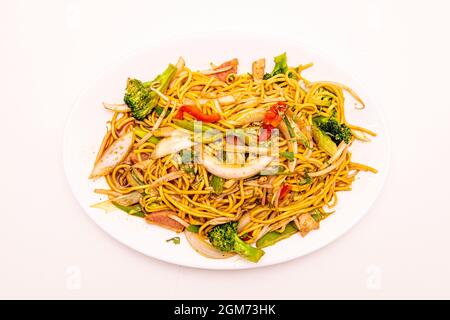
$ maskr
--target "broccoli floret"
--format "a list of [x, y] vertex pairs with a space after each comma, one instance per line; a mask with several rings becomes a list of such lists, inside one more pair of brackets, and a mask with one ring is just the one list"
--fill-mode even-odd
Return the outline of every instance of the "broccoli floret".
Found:
[[287, 58], [286, 53], [284, 53], [280, 55], [275, 57], [274, 58], [275, 65], [273, 71], [270, 73], [266, 73], [263, 78], [265, 80], [270, 79], [270, 78], [279, 74], [284, 74], [288, 71]]
[[124, 101], [130, 108], [132, 112], [133, 117], [139, 120], [143, 120], [148, 114], [151, 110], [151, 103], [152, 99], [148, 90], [143, 86], [142, 82], [136, 79], [132, 79], [128, 78], [127, 83], [126, 92], [124, 97]]
[[208, 233], [208, 237], [211, 244], [216, 248], [222, 251], [227, 252], [234, 252], [238, 254], [244, 258], [252, 262], [258, 262], [265, 252], [262, 250], [251, 246], [240, 239], [237, 233], [237, 222], [229, 222], [215, 227]]
[[157, 106], [159, 99], [159, 95], [155, 92], [150, 90], [149, 88], [154, 82], [159, 84], [158, 90], [163, 93], [164, 93], [177, 70], [175, 66], [170, 63], [166, 70], [161, 74], [156, 77], [153, 81], [144, 83], [136, 79], [128, 79], [127, 82], [126, 92], [124, 98], [124, 102], [130, 107], [133, 117], [138, 120], [142, 120], [146, 118], [149, 113]]
[[313, 119], [314, 124], [317, 126], [327, 135], [338, 145], [343, 141], [348, 144], [352, 138], [352, 134], [350, 128], [344, 124], [339, 123], [336, 118], [332, 117], [328, 118], [320, 116]]

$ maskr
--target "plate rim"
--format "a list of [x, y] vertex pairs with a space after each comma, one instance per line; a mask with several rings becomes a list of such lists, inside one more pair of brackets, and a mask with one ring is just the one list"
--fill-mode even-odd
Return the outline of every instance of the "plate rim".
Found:
[[[328, 241], [308, 249], [304, 253], [284, 258], [279, 258], [266, 264], [242, 264], [234, 265], [202, 266], [190, 260], [184, 261], [182, 264], [169, 256], [160, 256], [145, 252], [128, 244], [123, 240], [104, 228], [83, 206], [73, 186], [68, 173], [68, 145], [69, 135], [68, 130], [74, 114], [82, 99], [98, 81], [115, 67], [124, 63], [128, 60], [155, 49], [172, 44], [178, 40], [198, 40], [209, 39], [212, 37], [250, 39], [253, 40], [258, 39], [273, 43], [279, 44], [288, 43], [315, 57], [319, 60], [331, 65], [341, 73], [350, 78], [353, 84], [360, 88], [366, 88], [364, 84], [358, 77], [348, 73], [344, 70], [327, 55], [315, 49], [306, 48], [301, 42], [293, 40], [283, 36], [274, 38], [272, 35], [267, 36], [257, 33], [248, 33], [244, 35], [233, 33], [224, 32], [212, 35], [206, 34], [186, 34], [177, 36], [170, 39], [159, 40], [133, 51], [119, 55], [108, 63], [85, 84], [73, 100], [65, 122], [62, 143], [62, 155], [64, 174], [72, 194], [79, 206], [94, 224], [111, 238], [130, 249], [151, 258], [178, 266], [207, 270], [215, 270], [232, 271], [261, 268], [273, 266], [295, 260], [318, 251], [335, 242], [348, 233], [361, 221], [363, 217], [367, 216], [383, 193], [389, 175], [391, 164], [391, 138], [385, 115], [378, 102], [369, 92], [364, 91], [366, 101], [370, 101], [373, 108], [373, 112], [378, 116], [380, 125], [383, 131], [385, 138], [386, 153], [383, 158], [384, 166], [382, 181], [379, 185], [376, 195], [372, 197], [371, 203], [367, 205], [364, 211], [360, 214], [338, 234]], [[197, 254], [193, 249], [192, 254]]]

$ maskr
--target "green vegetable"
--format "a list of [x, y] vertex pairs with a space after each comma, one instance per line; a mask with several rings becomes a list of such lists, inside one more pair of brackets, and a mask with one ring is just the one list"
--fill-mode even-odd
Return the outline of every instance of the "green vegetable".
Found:
[[283, 116], [283, 120], [285, 123], [288, 130], [289, 135], [291, 138], [295, 138], [295, 133], [293, 128], [289, 120], [286, 116]]
[[304, 179], [299, 181], [298, 180], [298, 185], [302, 186], [303, 185], [311, 184], [312, 182], [312, 178], [306, 171], [304, 174]]
[[131, 172], [131, 176], [134, 181], [135, 181], [137, 185], [144, 185], [145, 183], [140, 179], [136, 173], [136, 169], [134, 168], [132, 168]]
[[290, 175], [291, 173], [290, 171], [286, 171], [284, 167], [280, 166], [272, 166], [274, 167], [269, 167], [261, 171], [260, 174], [261, 176], [278, 175]]
[[180, 237], [172, 237], [174, 238], [167, 239], [166, 242], [171, 242], [176, 245], [180, 244], [181, 240], [180, 241]]
[[[164, 108], [158, 105], [158, 106], [155, 107], [155, 111], [158, 116], [161, 116], [162, 112], [163, 114]], [[170, 107], [166, 112], [165, 116], [163, 117], [167, 117], [170, 113], [171, 111]]]
[[256, 244], [257, 248], [264, 248], [275, 244], [276, 243], [289, 237], [296, 233], [298, 230], [294, 223], [292, 222], [287, 225], [286, 224], [285, 230], [281, 233], [280, 233], [276, 231], [272, 231], [266, 234], [257, 241]]
[[175, 74], [177, 69], [174, 65], [170, 64], [163, 73], [159, 75], [151, 82], [144, 83], [136, 79], [129, 78], [127, 81], [127, 85], [125, 94], [124, 101], [130, 108], [134, 118], [140, 120], [144, 120], [147, 116], [157, 105], [160, 97], [156, 92], [150, 90], [149, 87], [155, 82], [159, 83], [158, 91], [164, 93]]
[[312, 127], [312, 135], [315, 142], [318, 146], [321, 149], [327, 153], [328, 155], [333, 156], [337, 151], [337, 147], [336, 145], [331, 138], [331, 137], [326, 134], [318, 127], [314, 125]]
[[181, 161], [183, 164], [190, 163], [194, 160], [195, 152], [189, 149], [184, 149], [183, 151], [182, 149], [180, 153]]
[[[144, 136], [149, 132], [147, 132], [143, 130], [139, 127], [135, 127], [134, 130], [135, 135], [139, 137], [140, 139], [144, 138]], [[160, 138], [153, 136], [152, 136], [145, 142], [149, 142], [153, 144], [157, 144], [160, 140]]]
[[320, 222], [322, 219], [323, 218], [322, 215], [319, 210], [315, 209], [314, 213], [312, 215], [311, 213], [311, 217], [317, 222]]
[[[195, 122], [188, 120], [181, 120], [173, 119], [174, 124], [184, 129], [194, 132], [195, 130]], [[214, 129], [204, 124], [200, 124], [200, 123], [196, 125], [199, 127], [200, 127], [201, 131], [204, 132], [211, 130], [213, 130]]]
[[222, 138], [222, 134], [217, 130], [210, 127], [199, 122], [186, 120], [175, 120], [174, 118], [173, 122], [178, 126], [184, 129], [194, 132], [196, 127], [200, 128], [203, 134], [201, 136], [201, 140], [203, 144], [208, 144], [213, 142], [221, 138]]
[[344, 124], [339, 123], [336, 118], [332, 117], [329, 118], [321, 116], [313, 117], [313, 123], [323, 131], [327, 135], [331, 138], [336, 145], [339, 145], [343, 141], [348, 144], [352, 138], [352, 134], [350, 129]]
[[279, 74], [284, 74], [288, 71], [287, 58], [286, 53], [284, 53], [274, 58], [275, 65], [273, 70], [271, 73], [267, 73], [263, 76], [264, 80], [270, 79], [270, 78]]
[[240, 239], [237, 233], [237, 222], [231, 222], [216, 226], [208, 233], [208, 237], [211, 244], [216, 248], [222, 251], [227, 252], [234, 252], [238, 254], [244, 258], [252, 262], [258, 262], [264, 254], [263, 250], [253, 247]]
[[136, 204], [131, 206], [126, 206], [118, 204], [119, 203], [112, 202], [114, 206], [115, 206], [119, 209], [129, 214], [130, 215], [140, 217], [145, 217], [145, 213], [144, 213], [142, 208], [140, 204]]
[[191, 225], [193, 224], [189, 225], [186, 229], [187, 231], [195, 233], [199, 233], [198, 232], [200, 228], [200, 226], [198, 225]]
[[213, 175], [211, 180], [210, 183], [216, 195], [220, 195], [222, 193], [224, 186], [224, 179], [220, 177]]
[[181, 167], [185, 173], [191, 174], [195, 174], [195, 169], [192, 167], [185, 164], [182, 164]]
[[280, 152], [280, 156], [284, 157], [290, 161], [293, 161], [295, 157], [293, 152]]

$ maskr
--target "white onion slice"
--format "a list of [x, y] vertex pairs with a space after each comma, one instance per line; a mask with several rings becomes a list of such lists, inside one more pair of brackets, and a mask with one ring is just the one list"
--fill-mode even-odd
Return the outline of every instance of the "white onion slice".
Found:
[[237, 228], [237, 232], [240, 233], [251, 221], [251, 217], [249, 212], [248, 212], [244, 214], [239, 220]]
[[326, 168], [322, 170], [315, 172], [309, 173], [309, 176], [312, 177], [316, 177], [324, 175], [330, 172], [338, 167], [344, 160], [346, 156], [347, 152], [348, 145], [347, 144], [342, 153], [341, 157], [336, 161], [330, 165]]
[[118, 196], [111, 199], [100, 202], [90, 206], [93, 208], [105, 210], [105, 212], [109, 212], [116, 211], [117, 207], [112, 203], [114, 202], [120, 205], [126, 206], [130, 206], [139, 203], [139, 202], [141, 198], [142, 197], [140, 193], [136, 191], [133, 191], [133, 192], [123, 195]]
[[164, 137], [183, 136], [190, 136], [190, 134], [184, 131], [176, 129], [172, 127], [162, 127], [152, 131], [154, 136], [159, 137]]
[[122, 104], [108, 103], [104, 102], [102, 103], [105, 109], [107, 109], [111, 111], [118, 112], [130, 112], [131, 110], [126, 104]]
[[139, 203], [140, 200], [142, 196], [138, 191], [133, 191], [133, 192], [111, 199], [112, 202], [115, 202], [119, 204], [119, 205], [128, 206], [133, 205]]
[[179, 171], [177, 171], [169, 173], [159, 178], [152, 183], [149, 187], [151, 188], [155, 188], [165, 182], [171, 181], [177, 179], [182, 176], [183, 176], [185, 172], [181, 170]]
[[158, 142], [151, 156], [152, 159], [157, 159], [166, 156], [166, 155], [176, 153], [184, 149], [192, 147], [195, 143], [187, 136], [174, 136], [165, 138]]
[[93, 170], [89, 178], [97, 178], [108, 174], [121, 162], [125, 159], [131, 149], [133, 145], [134, 139], [134, 134], [132, 131], [123, 135], [113, 142], [103, 154], [100, 159], [96, 162]]
[[258, 122], [263, 120], [265, 115], [267, 111], [267, 108], [260, 108], [249, 111], [246, 111], [238, 113], [234, 119], [231, 119], [227, 122], [237, 125], [243, 125], [255, 122]]
[[235, 97], [231, 95], [227, 95], [227, 96], [218, 97], [217, 99], [220, 104], [226, 106], [224, 105], [229, 105], [235, 103], [236, 101]]
[[215, 175], [227, 179], [242, 179], [247, 178], [253, 176], [257, 174], [267, 166], [274, 158], [270, 156], [262, 156], [257, 159], [253, 162], [240, 167], [238, 166], [232, 166], [221, 163], [216, 158], [206, 154], [204, 154], [201, 160], [201, 164], [206, 168], [206, 170]]

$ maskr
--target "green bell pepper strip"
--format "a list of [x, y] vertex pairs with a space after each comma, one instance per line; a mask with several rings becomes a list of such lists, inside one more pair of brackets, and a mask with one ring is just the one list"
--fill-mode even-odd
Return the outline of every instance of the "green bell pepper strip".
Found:
[[140, 204], [136, 204], [131, 206], [126, 206], [118, 204], [119, 203], [112, 202], [114, 206], [130, 215], [140, 217], [142, 218], [145, 217], [145, 213], [144, 213]]
[[292, 222], [287, 225], [286, 224], [285, 230], [281, 233], [274, 231], [272, 231], [266, 234], [262, 237], [256, 242], [256, 247], [259, 248], [264, 248], [273, 245], [278, 242], [287, 238], [298, 232], [297, 228], [293, 222]]

